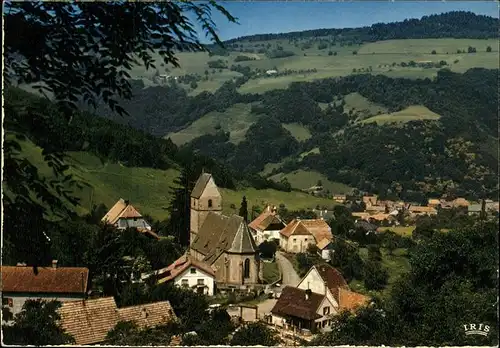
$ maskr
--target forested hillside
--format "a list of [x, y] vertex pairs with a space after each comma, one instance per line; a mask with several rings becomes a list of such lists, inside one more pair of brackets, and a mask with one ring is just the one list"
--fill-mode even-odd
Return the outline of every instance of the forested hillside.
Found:
[[287, 39], [292, 40], [312, 37], [327, 36], [331, 36], [346, 37], [351, 40], [360, 41], [372, 41], [396, 39], [443, 38], [475, 38], [479, 39], [490, 38], [498, 38], [498, 33], [495, 27], [498, 27], [498, 19], [482, 15], [477, 15], [471, 12], [461, 11], [455, 11], [447, 13], [425, 16], [420, 19], [408, 19], [401, 22], [387, 23], [379, 23], [368, 27], [356, 28], [334, 29], [319, 29], [296, 32], [273, 34], [263, 34], [241, 37], [226, 41], [226, 43], [235, 43], [241, 41], [258, 41], [278, 39]]

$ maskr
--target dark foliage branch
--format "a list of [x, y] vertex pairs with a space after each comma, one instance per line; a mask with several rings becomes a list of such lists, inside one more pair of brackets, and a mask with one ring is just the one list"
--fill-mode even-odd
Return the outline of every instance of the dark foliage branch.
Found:
[[5, 21], [5, 50], [6, 83], [37, 84], [40, 91], [51, 93], [62, 108], [75, 109], [80, 98], [94, 107], [100, 98], [114, 111], [120, 114], [125, 112], [115, 98], [131, 99], [132, 93], [128, 72], [137, 64], [142, 64], [148, 68], [155, 68], [155, 60], [152, 54], [157, 51], [164, 63], [179, 66], [175, 53], [179, 51], [205, 51], [206, 47], [200, 41], [193, 25], [187, 17], [188, 12], [194, 14], [197, 21], [211, 41], [220, 44], [211, 15], [212, 8], [218, 10], [231, 22], [237, 21], [225, 9], [213, 1], [203, 4], [188, 2], [118, 2], [13, 2], [9, 4]]

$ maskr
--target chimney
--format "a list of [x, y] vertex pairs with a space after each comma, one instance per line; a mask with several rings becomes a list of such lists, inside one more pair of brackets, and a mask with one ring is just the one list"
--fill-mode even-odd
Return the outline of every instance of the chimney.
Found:
[[327, 283], [328, 282], [324, 281], [324, 293], [326, 296], [328, 287], [327, 284]]
[[305, 290], [305, 299], [308, 300], [310, 299], [312, 292], [310, 289], [306, 289], [308, 290]]
[[130, 201], [128, 200], [126, 200], [124, 201], [126, 206], [128, 206], [130, 203]]
[[57, 267], [58, 260], [52, 260], [52, 268], [54, 269], [58, 268]]

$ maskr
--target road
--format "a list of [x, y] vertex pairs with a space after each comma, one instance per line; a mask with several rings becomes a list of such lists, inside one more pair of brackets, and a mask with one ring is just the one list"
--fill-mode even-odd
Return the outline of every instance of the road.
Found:
[[282, 273], [283, 277], [282, 282], [282, 286], [289, 286], [296, 287], [299, 283], [301, 279], [293, 267], [292, 263], [280, 252], [276, 252], [276, 260], [281, 268]]

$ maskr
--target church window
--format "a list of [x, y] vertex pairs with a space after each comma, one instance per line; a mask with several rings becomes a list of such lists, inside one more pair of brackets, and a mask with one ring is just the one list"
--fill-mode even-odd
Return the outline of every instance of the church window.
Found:
[[247, 257], [247, 259], [245, 259], [244, 266], [244, 278], [249, 278], [250, 276], [250, 261]]
[[210, 198], [208, 201], [208, 206], [210, 209], [213, 205], [212, 201]]

